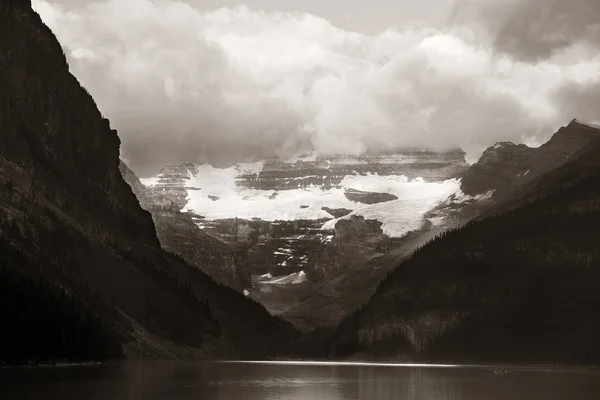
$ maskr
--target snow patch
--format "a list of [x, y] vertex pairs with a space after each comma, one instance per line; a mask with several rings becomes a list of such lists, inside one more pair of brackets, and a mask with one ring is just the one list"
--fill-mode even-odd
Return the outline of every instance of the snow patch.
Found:
[[[333, 229], [337, 220], [322, 208], [345, 208], [353, 211], [342, 219], [355, 215], [382, 222], [383, 233], [391, 237], [400, 237], [412, 230], [418, 229], [424, 222], [425, 213], [459, 190], [459, 180], [453, 179], [436, 182], [428, 182], [421, 178], [411, 180], [402, 175], [381, 176], [376, 174], [358, 175], [348, 175], [343, 178], [339, 187], [324, 189], [315, 185], [287, 190], [263, 190], [247, 188], [239, 183], [242, 176], [253, 175], [258, 176], [264, 167], [264, 162], [239, 164], [228, 168], [215, 168], [207, 164], [195, 166], [187, 170], [188, 179], [183, 183], [188, 190], [187, 204], [182, 208], [181, 212], [201, 213], [207, 221], [232, 218], [259, 219], [266, 221], [328, 220], [322, 229]], [[344, 194], [349, 189], [367, 192], [386, 193], [395, 195], [399, 199], [382, 203], [367, 205], [349, 200]], [[153, 178], [142, 179], [145, 186], [154, 186], [160, 183], [160, 176]], [[276, 251], [291, 254], [291, 250], [282, 248]], [[393, 157], [393, 163], [409, 157]], [[349, 158], [344, 158], [342, 162], [347, 163]], [[323, 238], [324, 243], [331, 239]]]
[[160, 183], [161, 177], [159, 174], [158, 176], [149, 178], [140, 178], [139, 180], [143, 185], [147, 187], [151, 187], [155, 186]]
[[276, 277], [270, 280], [266, 281], [262, 281], [259, 283], [264, 284], [285, 285], [290, 284], [299, 284], [304, 283], [308, 281], [308, 279], [304, 271], [299, 272], [290, 274], [286, 276]]
[[[323, 210], [322, 207], [339, 208], [355, 208], [354, 203], [345, 198], [343, 188], [323, 190], [316, 186], [278, 191], [278, 196], [271, 196], [276, 192], [271, 190], [259, 190], [240, 187], [235, 184], [235, 176], [224, 174], [216, 174], [212, 171], [201, 171], [199, 175], [191, 179], [188, 184], [204, 188], [200, 191], [188, 191], [188, 203], [181, 211], [199, 211], [209, 220], [237, 217], [246, 219], [259, 218], [266, 221], [287, 220], [314, 220], [331, 218], [330, 214]], [[218, 201], [210, 200], [209, 195], [219, 197]], [[203, 176], [202, 172], [207, 172], [209, 176]], [[302, 209], [302, 205], [309, 206]]]
[[[331, 242], [333, 240], [334, 236], [335, 235], [326, 235], [321, 239], [321, 243], [323, 244], [327, 244]], [[327, 222], [329, 223], [333, 222], [333, 226], [332, 227], [324, 228], [324, 227], [321, 229], [333, 230], [335, 226], [335, 222], [337, 222], [337, 218], [333, 220]], [[327, 224], [328, 223], [324, 224], [327, 225]]]
[[246, 288], [243, 292], [244, 296], [249, 296], [250, 293]]
[[377, 178], [376, 182], [359, 179], [351, 183], [355, 188], [360, 187], [372, 189], [376, 186], [382, 191], [396, 195], [398, 200], [380, 203], [361, 208], [343, 217], [328, 221], [323, 225], [321, 229], [331, 230], [335, 228], [335, 224], [340, 220], [349, 219], [353, 216], [360, 216], [367, 220], [376, 220], [382, 222], [381, 230], [389, 237], [402, 237], [411, 231], [421, 228], [424, 222], [423, 216], [430, 210], [458, 191], [461, 183], [455, 179], [439, 182], [426, 182], [421, 179], [410, 181], [404, 176], [386, 176]]
[[431, 217], [433, 218], [428, 218], [428, 221], [435, 227], [443, 226], [445, 222], [445, 218], [443, 217]]
[[484, 201], [488, 200], [492, 198], [496, 190], [490, 190], [484, 193], [479, 194], [475, 196], [466, 195], [462, 190], [458, 190], [454, 195], [451, 202], [457, 204], [461, 204], [468, 201]]

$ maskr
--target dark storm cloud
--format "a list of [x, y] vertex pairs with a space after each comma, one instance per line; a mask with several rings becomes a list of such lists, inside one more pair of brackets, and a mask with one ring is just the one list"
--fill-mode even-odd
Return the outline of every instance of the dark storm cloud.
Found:
[[452, 18], [454, 22], [460, 22], [483, 23], [488, 30], [495, 48], [527, 61], [533, 61], [550, 57], [554, 53], [577, 43], [584, 42], [594, 45], [600, 44], [600, 0], [458, 0], [452, 12]]

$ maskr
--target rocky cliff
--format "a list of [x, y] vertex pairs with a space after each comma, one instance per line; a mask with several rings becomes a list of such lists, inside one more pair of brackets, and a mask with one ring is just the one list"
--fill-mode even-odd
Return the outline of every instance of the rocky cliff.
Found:
[[517, 145], [510, 142], [501, 142], [487, 149], [477, 163], [471, 166], [462, 179], [461, 190], [466, 194], [472, 196], [494, 190], [494, 198], [499, 201], [506, 200], [513, 192], [522, 187], [541, 175], [554, 169], [567, 162], [570, 158], [599, 137], [598, 130], [575, 119], [565, 126], [560, 128], [548, 141], [538, 148], [531, 148], [522, 144]]

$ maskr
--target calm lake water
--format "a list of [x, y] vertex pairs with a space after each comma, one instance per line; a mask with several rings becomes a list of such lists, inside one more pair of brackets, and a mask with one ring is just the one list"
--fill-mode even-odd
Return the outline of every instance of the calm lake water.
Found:
[[451, 368], [359, 365], [318, 365], [207, 363], [179, 362], [126, 363], [115, 365], [34, 368], [0, 369], [0, 399], [56, 399], [69, 400], [108, 399], [112, 400], [131, 399], [177, 400], [182, 399], [215, 400], [281, 400], [337, 400], [354, 399], [375, 400], [379, 399], [422, 400], [600, 400], [600, 373], [592, 371], [568, 370], [510, 369], [510, 373], [505, 375], [494, 374], [492, 368], [460, 367]]

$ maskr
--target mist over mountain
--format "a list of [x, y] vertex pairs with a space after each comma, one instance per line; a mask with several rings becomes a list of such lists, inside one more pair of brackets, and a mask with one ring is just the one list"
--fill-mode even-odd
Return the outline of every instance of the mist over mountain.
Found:
[[[274, 156], [287, 157], [304, 152], [358, 154], [392, 148], [425, 147], [440, 150], [461, 147], [474, 162], [485, 148], [500, 140], [537, 145], [546, 141], [552, 132], [575, 116], [593, 122], [600, 118], [592, 104], [598, 97], [600, 62], [596, 29], [593, 22], [599, 6], [591, 0], [570, 7], [560, 2], [502, 1], [456, 1], [445, 28], [431, 29], [418, 24], [403, 24], [369, 35], [339, 28], [325, 18], [301, 12], [278, 12], [245, 6], [210, 10], [194, 8], [194, 2], [134, 0], [111, 0], [74, 3], [35, 0], [33, 6], [56, 33], [68, 57], [71, 70], [94, 95], [100, 107], [121, 133], [123, 158], [141, 178], [156, 174], [161, 167], [186, 161], [222, 166]], [[498, 3], [507, 6], [498, 11]], [[534, 27], [527, 22], [535, 18]]]

